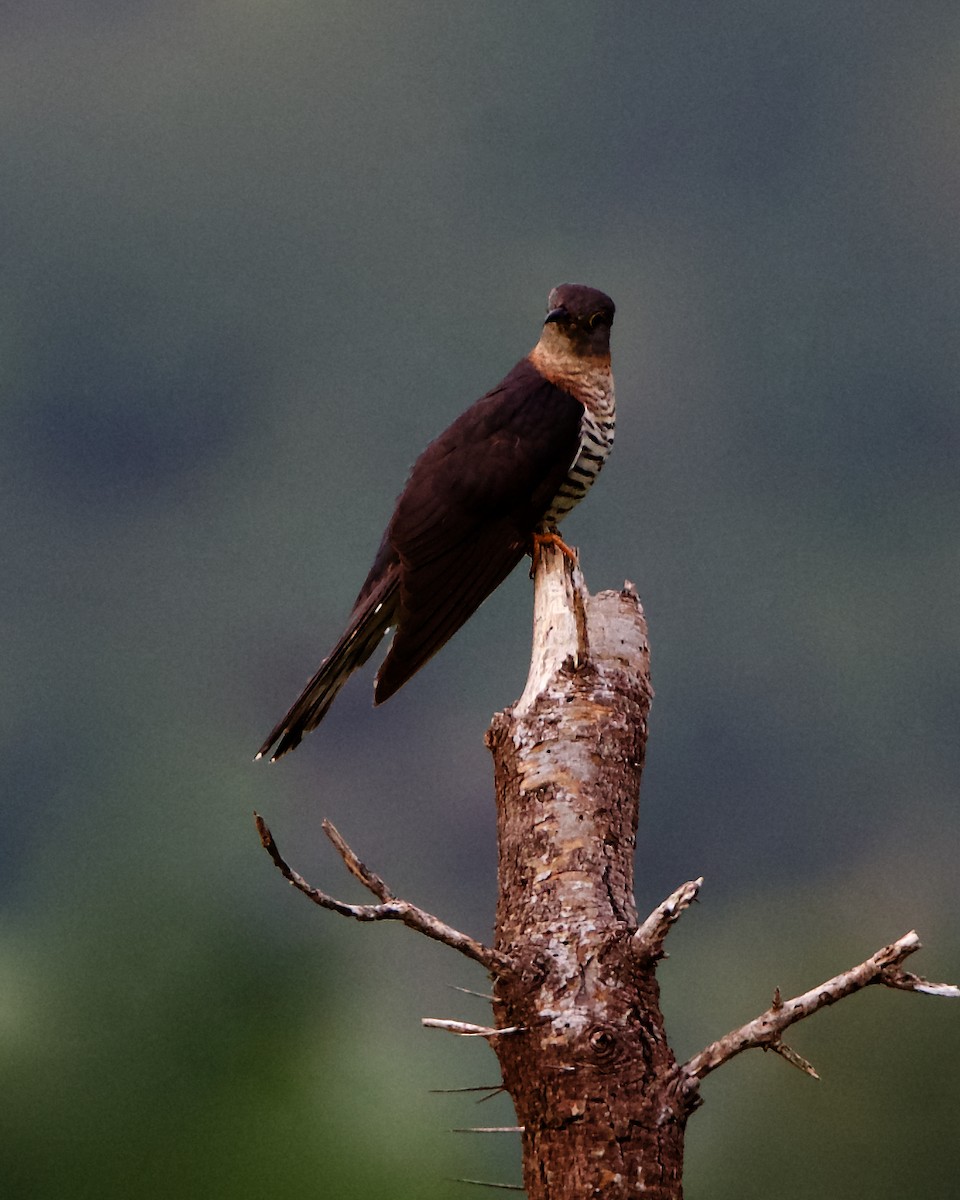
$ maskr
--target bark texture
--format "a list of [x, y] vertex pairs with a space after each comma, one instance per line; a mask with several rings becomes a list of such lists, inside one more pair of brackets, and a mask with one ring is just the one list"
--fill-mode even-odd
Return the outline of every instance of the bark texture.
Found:
[[519, 1032], [492, 1039], [523, 1133], [524, 1184], [529, 1200], [642, 1197], [671, 1200], [681, 1197], [683, 1132], [695, 1096], [680, 1080], [663, 1028], [653, 955], [637, 952], [633, 870], [639, 791], [651, 698], [647, 633], [640, 602], [632, 587], [591, 597], [560, 554], [552, 552], [538, 568], [532, 674], [519, 704], [495, 717], [486, 738], [495, 760], [499, 847], [499, 893], [495, 947], [515, 968], [496, 977], [494, 1010], [498, 1027], [520, 1027]]

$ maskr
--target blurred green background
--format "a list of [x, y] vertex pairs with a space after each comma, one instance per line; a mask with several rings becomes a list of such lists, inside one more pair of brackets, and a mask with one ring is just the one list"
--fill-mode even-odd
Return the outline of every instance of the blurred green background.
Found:
[[[677, 1052], [687, 1055], [784, 994], [812, 986], [916, 925], [928, 946], [910, 965], [936, 979], [959, 977], [960, 405], [960, 12], [955, 3], [487, 3], [46, 1], [3, 4], [0, 50], [0, 337], [4, 801], [0, 856], [0, 1193], [5, 1197], [440, 1197], [474, 1193], [451, 1178], [518, 1179], [516, 1140], [450, 1134], [452, 1126], [510, 1123], [507, 1105], [429, 1092], [496, 1080], [491, 1052], [418, 1027], [422, 1014], [485, 1021], [486, 1005], [447, 986], [485, 987], [480, 969], [398, 927], [361, 927], [315, 910], [281, 883], [256, 841], [250, 810], [263, 811], [290, 860], [318, 885], [360, 899], [318, 827], [327, 816], [399, 892], [481, 938], [489, 936], [495, 900], [494, 819], [485, 725], [522, 690], [529, 644], [530, 585], [519, 571], [447, 650], [382, 710], [370, 708], [370, 670], [296, 754], [271, 769], [250, 757], [338, 633], [410, 463], [433, 435], [504, 373], [536, 338], [548, 288], [567, 279], [603, 287], [617, 300], [618, 445], [599, 486], [566, 526], [593, 589], [637, 583], [650, 620], [657, 694], [643, 795], [637, 892], [645, 912], [682, 880], [704, 873], [703, 903], [677, 928], [660, 978]], [[960, 1009], [877, 988], [805, 1023], [791, 1041], [823, 1074], [817, 1085], [770, 1056], [743, 1057], [707, 1082], [687, 1139], [689, 1198], [947, 1196], [960, 1169]]]

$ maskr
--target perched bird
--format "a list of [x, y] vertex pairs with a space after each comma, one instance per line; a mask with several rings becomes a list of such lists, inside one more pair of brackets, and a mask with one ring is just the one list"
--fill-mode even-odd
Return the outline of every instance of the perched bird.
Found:
[[383, 703], [432, 657], [522, 560], [546, 540], [571, 553], [557, 535], [556, 524], [584, 497], [606, 460], [614, 439], [615, 402], [608, 341], [616, 307], [605, 293], [583, 285], [563, 284], [552, 290], [540, 340], [499, 385], [482, 397], [426, 448], [412, 468], [343, 634], [295, 703], [267, 737], [256, 758], [273, 751], [271, 762], [298, 745], [305, 733], [317, 727], [348, 677], [366, 662], [388, 630], [396, 628], [392, 644], [376, 678], [374, 704]]

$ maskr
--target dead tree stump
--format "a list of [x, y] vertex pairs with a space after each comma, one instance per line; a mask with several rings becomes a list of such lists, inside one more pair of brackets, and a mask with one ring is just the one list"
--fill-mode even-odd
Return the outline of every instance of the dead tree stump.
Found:
[[647, 630], [634, 588], [590, 596], [558, 552], [552, 550], [537, 579], [533, 662], [526, 690], [515, 707], [496, 715], [486, 738], [495, 760], [499, 850], [499, 889], [495, 945], [516, 969], [496, 979], [494, 1008], [498, 1027], [519, 1027], [519, 1032], [492, 1040], [523, 1131], [524, 1183], [529, 1200], [643, 1196], [664, 1200], [681, 1196], [683, 1134], [691, 1096], [677, 1085], [676, 1063], [665, 1036], [654, 969], [656, 958], [634, 940], [639, 923], [632, 889], [640, 785], [651, 697]]
[[639, 923], [633, 892], [633, 867], [640, 785], [651, 697], [646, 623], [634, 588], [589, 596], [578, 571], [557, 548], [543, 548], [536, 573], [533, 657], [526, 687], [517, 705], [495, 716], [486, 737], [495, 762], [499, 848], [499, 886], [495, 946], [487, 946], [393, 893], [326, 821], [324, 828], [350, 872], [378, 902], [351, 904], [314, 887], [285, 862], [263, 818], [255, 816], [261, 842], [287, 881], [320, 907], [363, 921], [395, 920], [481, 964], [493, 977], [495, 1026], [425, 1018], [424, 1025], [489, 1040], [500, 1062], [504, 1088], [513, 1099], [523, 1143], [524, 1188], [529, 1200], [681, 1200], [684, 1126], [699, 1102], [698, 1081], [746, 1048], [770, 1049], [811, 1076], [814, 1068], [781, 1040], [786, 1028], [871, 983], [919, 993], [959, 997], [960, 988], [929, 982], [902, 969], [905, 958], [921, 947], [914, 931], [804, 994], [785, 1001], [776, 989], [769, 1009], [678, 1065], [666, 1040], [655, 972], [669, 928], [697, 896], [702, 879], [684, 884]]

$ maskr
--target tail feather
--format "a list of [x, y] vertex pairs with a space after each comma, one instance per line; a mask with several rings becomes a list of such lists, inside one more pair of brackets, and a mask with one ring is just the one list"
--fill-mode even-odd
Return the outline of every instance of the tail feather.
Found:
[[273, 750], [270, 761], [274, 762], [299, 744], [305, 734], [315, 728], [324, 717], [339, 691], [353, 673], [364, 665], [394, 622], [398, 600], [396, 579], [390, 575], [383, 582], [383, 586], [374, 590], [355, 610], [345, 631], [291, 708], [271, 732], [256, 755], [257, 760]]

